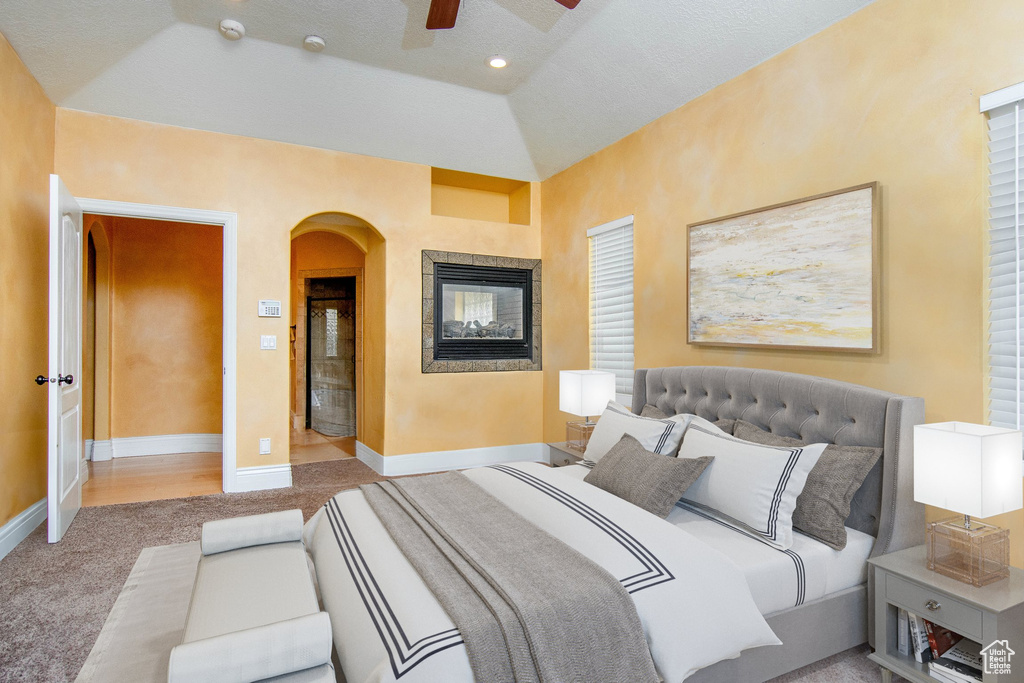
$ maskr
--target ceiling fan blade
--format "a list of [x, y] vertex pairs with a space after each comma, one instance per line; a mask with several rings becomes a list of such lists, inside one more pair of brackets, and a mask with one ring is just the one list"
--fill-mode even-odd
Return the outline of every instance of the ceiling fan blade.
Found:
[[455, 26], [456, 20], [460, 5], [460, 0], [432, 0], [429, 10], [426, 25], [426, 29], [449, 29]]
[[579, 4], [580, 0], [554, 0], [568, 9], [573, 9]]

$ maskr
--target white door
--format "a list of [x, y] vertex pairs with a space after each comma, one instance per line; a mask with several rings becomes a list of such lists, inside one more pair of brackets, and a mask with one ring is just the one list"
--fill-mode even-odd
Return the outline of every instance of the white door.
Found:
[[48, 425], [48, 541], [53, 544], [60, 540], [72, 522], [81, 506], [82, 418], [81, 414], [82, 392], [81, 388], [82, 248], [83, 241], [82, 212], [78, 204], [57, 175], [50, 175], [49, 344]]

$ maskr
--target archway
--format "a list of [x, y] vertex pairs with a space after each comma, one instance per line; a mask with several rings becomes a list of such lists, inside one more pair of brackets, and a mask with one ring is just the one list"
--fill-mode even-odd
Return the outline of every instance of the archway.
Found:
[[356, 443], [362, 442], [377, 450], [383, 448], [385, 295], [385, 240], [373, 226], [359, 217], [339, 212], [325, 212], [312, 215], [297, 224], [291, 231], [291, 269], [290, 422], [292, 429], [291, 450], [293, 463], [356, 455]]

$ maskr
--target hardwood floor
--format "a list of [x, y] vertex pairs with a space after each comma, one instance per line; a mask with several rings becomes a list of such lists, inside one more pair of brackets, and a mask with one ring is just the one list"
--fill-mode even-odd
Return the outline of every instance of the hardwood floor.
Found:
[[311, 430], [302, 430], [292, 429], [290, 435], [290, 460], [292, 464], [315, 462], [351, 457], [355, 457], [355, 437], [328, 437]]
[[82, 503], [83, 507], [147, 501], [218, 493], [222, 492], [222, 453], [195, 453], [119, 458], [101, 462], [88, 462], [89, 480], [82, 486]]
[[[86, 507], [214, 494], [222, 492], [222, 453], [190, 453], [182, 454], [120, 458], [107, 461], [88, 463], [89, 479], [82, 487], [82, 506]], [[355, 437], [326, 437], [311, 430], [291, 430], [289, 442], [290, 460], [291, 464], [299, 464], [355, 457]]]

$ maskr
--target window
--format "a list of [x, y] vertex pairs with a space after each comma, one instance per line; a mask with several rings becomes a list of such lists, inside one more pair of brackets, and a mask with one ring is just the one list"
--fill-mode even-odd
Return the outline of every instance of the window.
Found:
[[633, 215], [624, 218], [589, 230], [590, 254], [590, 369], [615, 372], [616, 378], [616, 400], [630, 407], [633, 384], [634, 360], [633, 283]]
[[338, 310], [333, 308], [328, 308], [326, 311], [326, 347], [325, 356], [329, 358], [336, 358], [338, 355]]
[[988, 340], [989, 348], [989, 420], [992, 425], [1016, 429], [1022, 428], [1022, 378], [1024, 331], [1022, 327], [1022, 269], [1024, 262], [1022, 226], [1021, 183], [1024, 166], [1024, 111], [1024, 83], [986, 95], [981, 98], [981, 110], [988, 113], [989, 237], [990, 248], [988, 280], [989, 316]]

